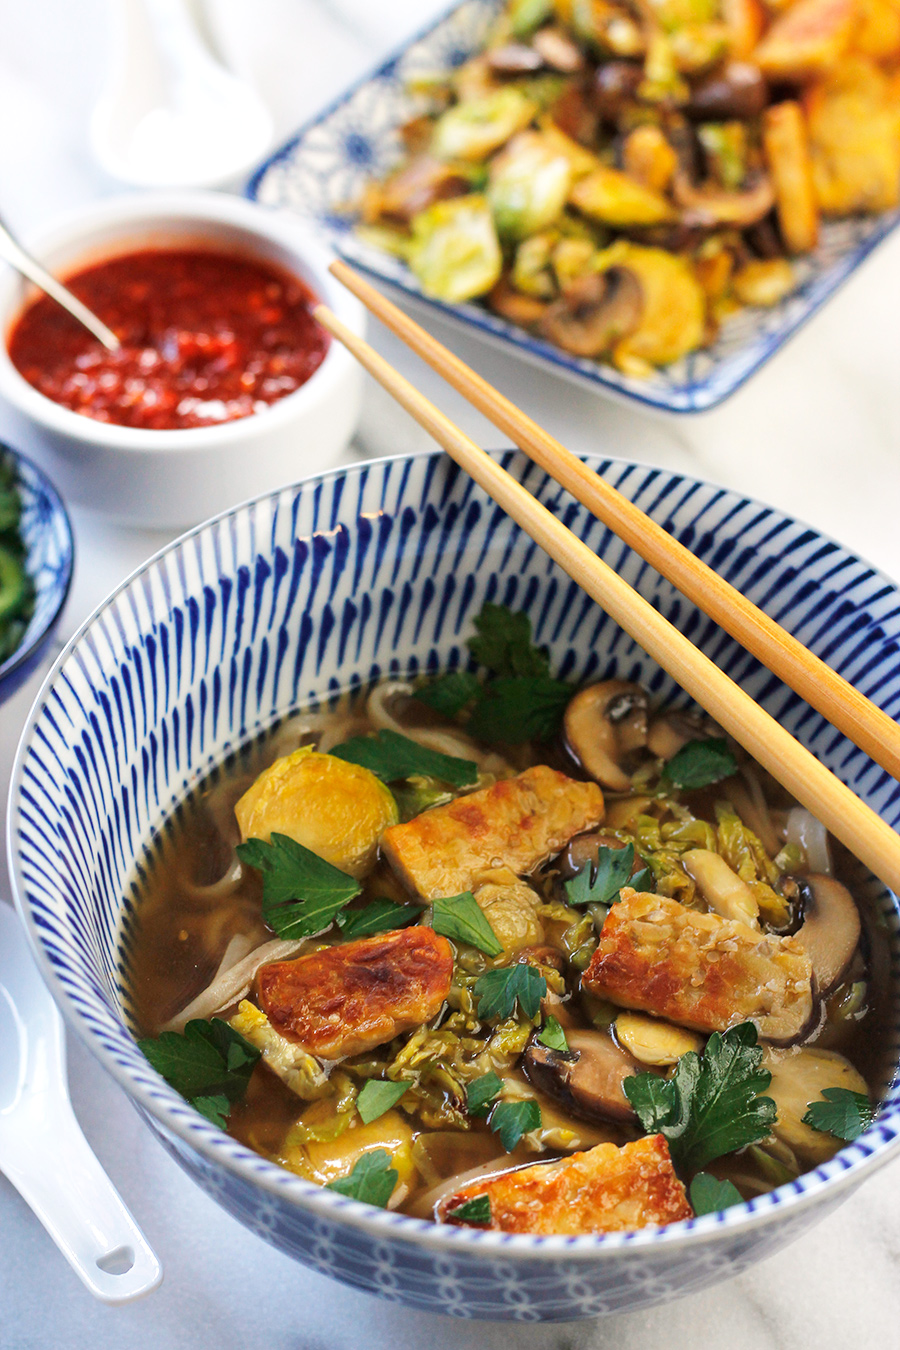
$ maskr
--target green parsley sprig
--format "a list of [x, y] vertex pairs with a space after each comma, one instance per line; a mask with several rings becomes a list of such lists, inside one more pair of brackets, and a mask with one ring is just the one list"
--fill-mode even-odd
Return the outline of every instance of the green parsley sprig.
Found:
[[736, 759], [724, 739], [700, 739], [686, 742], [665, 765], [661, 775], [661, 781], [682, 789], [698, 789], [715, 783], [734, 775], [738, 768]]
[[840, 1139], [850, 1142], [856, 1139], [869, 1128], [874, 1121], [877, 1113], [877, 1106], [865, 1095], [846, 1088], [834, 1087], [822, 1089], [821, 1099], [809, 1104], [802, 1121], [817, 1131], [830, 1133]]
[[436, 932], [451, 939], [469, 944], [493, 957], [501, 954], [504, 949], [485, 915], [470, 891], [454, 896], [437, 898], [433, 901], [431, 927]]
[[139, 1039], [138, 1046], [154, 1069], [196, 1109], [219, 1127], [224, 1127], [232, 1105], [243, 1097], [253, 1071], [262, 1053], [224, 1020], [214, 1017], [211, 1021], [197, 1019], [188, 1022], [183, 1033], [165, 1032], [158, 1036]]
[[273, 833], [269, 843], [253, 837], [237, 847], [236, 851], [241, 861], [261, 872], [263, 879], [263, 919], [281, 938], [292, 939], [313, 936], [327, 929], [339, 913], [362, 889], [357, 881], [286, 835]]
[[569, 904], [582, 905], [594, 904], [609, 907], [620, 900], [622, 886], [629, 885], [636, 890], [644, 890], [653, 882], [649, 868], [643, 868], [632, 877], [635, 854], [634, 844], [630, 842], [620, 848], [599, 846], [596, 864], [587, 863], [573, 878], [564, 884]]
[[472, 1225], [488, 1225], [491, 1221], [491, 1207], [489, 1195], [484, 1194], [475, 1197], [458, 1205], [448, 1213], [447, 1218], [454, 1222], [460, 1222]]
[[498, 1135], [501, 1143], [506, 1152], [512, 1152], [525, 1134], [540, 1128], [542, 1121], [540, 1106], [534, 1098], [498, 1102], [492, 1109], [488, 1118], [489, 1128]]
[[531, 965], [522, 962], [486, 972], [474, 983], [474, 992], [478, 1000], [477, 1015], [481, 1020], [504, 1019], [512, 1016], [517, 1004], [522, 1014], [529, 1019], [534, 1019], [539, 1012], [541, 1001], [548, 991], [545, 977]]
[[384, 1208], [386, 1207], [399, 1178], [397, 1170], [391, 1166], [391, 1156], [386, 1149], [378, 1148], [364, 1153], [356, 1162], [350, 1174], [326, 1183], [326, 1187], [352, 1199]]
[[720, 1180], [706, 1172], [698, 1172], [692, 1180], [689, 1190], [690, 1202], [696, 1217], [721, 1211], [737, 1204], [743, 1203], [743, 1198], [733, 1183], [727, 1180]]
[[690, 1176], [716, 1158], [767, 1137], [777, 1117], [775, 1101], [761, 1095], [772, 1080], [769, 1072], [760, 1068], [763, 1053], [754, 1024], [747, 1022], [710, 1037], [702, 1056], [692, 1051], [681, 1057], [670, 1080], [647, 1072], [624, 1078], [623, 1089], [647, 1133], [663, 1133], [677, 1168]]
[[343, 937], [349, 940], [370, 936], [383, 932], [402, 928], [415, 919], [421, 912], [421, 906], [400, 904], [386, 897], [378, 897], [360, 910], [342, 910], [336, 915], [337, 922], [342, 932]]
[[387, 783], [403, 780], [417, 775], [433, 778], [460, 788], [473, 785], [478, 782], [478, 765], [472, 761], [444, 754], [424, 747], [409, 738], [388, 729], [383, 729], [374, 734], [354, 737], [332, 749], [330, 755], [366, 768]]

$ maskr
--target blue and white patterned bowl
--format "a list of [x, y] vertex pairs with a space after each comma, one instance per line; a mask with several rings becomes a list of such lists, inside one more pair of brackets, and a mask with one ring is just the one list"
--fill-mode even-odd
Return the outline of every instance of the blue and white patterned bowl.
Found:
[[66, 510], [54, 486], [39, 468], [10, 448], [0, 444], [0, 462], [12, 461], [16, 469], [23, 508], [20, 531], [26, 553], [25, 566], [35, 585], [35, 603], [32, 618], [20, 644], [0, 665], [0, 704], [10, 697], [33, 671], [59, 619], [69, 591], [74, 563], [74, 547], [71, 527]]
[[404, 262], [356, 239], [346, 205], [358, 201], [366, 181], [384, 174], [402, 155], [399, 129], [415, 110], [407, 89], [412, 78], [460, 65], [478, 46], [503, 0], [464, 0], [313, 119], [259, 168], [247, 187], [248, 195], [267, 205], [288, 208], [326, 236], [330, 244], [352, 262], [402, 290], [416, 304], [438, 312], [525, 358], [618, 396], [670, 412], [695, 412], [713, 408], [735, 391], [805, 323], [900, 222], [900, 211], [826, 224], [816, 253], [797, 261], [798, 288], [772, 310], [745, 309], [726, 323], [714, 344], [642, 379], [626, 376], [609, 365], [574, 357], [474, 303], [450, 305], [426, 297]]
[[[559, 672], [576, 679], [611, 675], [644, 681], [661, 699], [677, 695], [671, 680], [442, 454], [383, 460], [311, 479], [238, 508], [186, 535], [149, 562], [86, 623], [58, 660], [28, 720], [14, 771], [8, 822], [15, 894], [42, 969], [66, 1016], [188, 1172], [247, 1227], [306, 1264], [363, 1289], [422, 1309], [482, 1318], [569, 1319], [646, 1306], [702, 1287], [772, 1253], [833, 1207], [899, 1147], [900, 1087], [893, 1086], [896, 1045], [883, 1069], [887, 1103], [874, 1127], [822, 1167], [773, 1193], [715, 1216], [658, 1229], [594, 1238], [533, 1238], [455, 1229], [368, 1207], [305, 1182], [256, 1155], [203, 1120], [149, 1068], [128, 1031], [125, 966], [141, 872], [153, 863], [154, 842], [186, 793], [227, 753], [292, 710], [385, 675], [430, 670], [464, 661], [472, 617], [490, 599], [525, 609]], [[838, 545], [773, 510], [701, 482], [619, 461], [593, 461], [597, 471], [896, 716], [900, 713], [900, 595], [894, 585]], [[729, 640], [538, 469], [511, 451], [502, 462], [597, 552], [734, 677], [894, 826], [900, 823], [900, 786]], [[895, 949], [899, 916], [893, 895], [874, 891]]]

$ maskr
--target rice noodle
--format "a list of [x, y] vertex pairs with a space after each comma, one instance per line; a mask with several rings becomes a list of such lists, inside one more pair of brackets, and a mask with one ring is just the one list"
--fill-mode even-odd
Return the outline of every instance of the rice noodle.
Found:
[[733, 783], [728, 791], [734, 807], [744, 824], [756, 834], [769, 856], [773, 857], [779, 852], [780, 842], [777, 831], [773, 823], [765, 796], [756, 774], [750, 766], [744, 765], [739, 772], [745, 784]]
[[827, 831], [824, 825], [820, 822], [805, 808], [798, 806], [791, 809], [787, 816], [786, 829], [786, 842], [801, 848], [805, 853], [809, 870], [814, 873], [831, 876], [833, 871]]
[[160, 1030], [182, 1031], [188, 1021], [197, 1018], [207, 1020], [247, 996], [258, 969], [265, 964], [290, 958], [298, 953], [309, 939], [282, 940], [275, 939], [258, 946], [233, 964], [225, 965], [235, 941], [234, 937], [229, 943], [219, 968], [208, 986], [166, 1024]]
[[390, 706], [395, 699], [414, 696], [414, 688], [410, 682], [395, 680], [382, 682], [371, 691], [366, 704], [366, 711], [371, 725], [377, 730], [390, 730], [407, 737], [426, 749], [476, 762], [481, 772], [499, 775], [509, 774], [512, 768], [503, 757], [493, 751], [487, 751], [463, 731], [455, 728], [414, 726], [400, 721], [393, 713]]
[[322, 753], [327, 753], [335, 746], [366, 729], [365, 718], [359, 713], [346, 710], [299, 714], [286, 720], [274, 734], [269, 743], [271, 762], [293, 752], [304, 745], [311, 744]]
[[217, 904], [233, 895], [240, 886], [244, 877], [244, 870], [239, 858], [234, 856], [228, 869], [218, 881], [207, 885], [198, 884], [183, 876], [179, 876], [179, 888], [192, 900], [210, 906]]
[[433, 1219], [436, 1206], [446, 1197], [476, 1179], [512, 1170], [511, 1166], [501, 1158], [496, 1158], [490, 1161], [446, 1179], [431, 1188], [416, 1199], [408, 1212], [416, 1217]]

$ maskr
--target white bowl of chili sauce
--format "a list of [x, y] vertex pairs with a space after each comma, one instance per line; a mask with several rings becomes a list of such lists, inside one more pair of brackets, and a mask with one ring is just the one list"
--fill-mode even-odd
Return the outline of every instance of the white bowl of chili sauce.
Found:
[[0, 346], [0, 394], [38, 430], [39, 454], [69, 500], [126, 523], [165, 527], [189, 525], [263, 491], [339, 463], [357, 423], [362, 374], [348, 353], [313, 321], [310, 309], [322, 299], [357, 333], [365, 326], [361, 306], [328, 273], [329, 254], [289, 218], [234, 197], [210, 193], [168, 193], [111, 200], [76, 213], [27, 246], [113, 328], [123, 345], [112, 354], [52, 302], [8, 272], [0, 277], [0, 315], [6, 340]]

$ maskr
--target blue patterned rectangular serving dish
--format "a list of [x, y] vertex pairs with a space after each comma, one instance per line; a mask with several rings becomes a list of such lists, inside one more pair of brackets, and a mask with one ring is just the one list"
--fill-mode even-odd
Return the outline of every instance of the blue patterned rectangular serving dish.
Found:
[[404, 263], [355, 238], [346, 205], [358, 200], [365, 181], [386, 171], [401, 155], [398, 129], [413, 111], [406, 89], [410, 76], [460, 65], [479, 45], [502, 0], [464, 0], [305, 126], [257, 171], [247, 187], [248, 195], [267, 205], [291, 209], [317, 230], [348, 260], [405, 292], [411, 299], [467, 326], [532, 361], [644, 405], [673, 412], [697, 412], [715, 407], [736, 390], [806, 322], [900, 221], [900, 212], [830, 223], [824, 227], [816, 254], [798, 261], [799, 285], [793, 294], [770, 310], [744, 310], [728, 321], [715, 344], [641, 380], [626, 376], [611, 366], [572, 356], [473, 303], [450, 305], [427, 298]]

